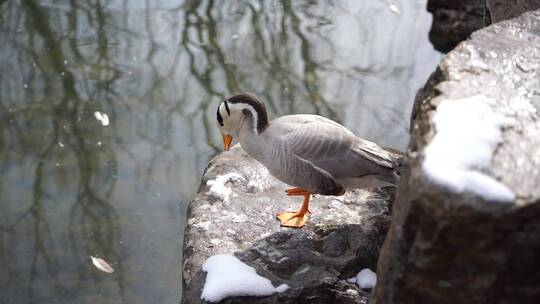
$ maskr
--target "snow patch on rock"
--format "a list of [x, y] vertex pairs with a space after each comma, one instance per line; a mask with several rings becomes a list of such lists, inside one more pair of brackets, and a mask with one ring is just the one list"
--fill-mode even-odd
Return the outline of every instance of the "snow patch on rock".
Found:
[[354, 277], [347, 280], [347, 281], [351, 283], [355, 283], [362, 289], [371, 289], [375, 287], [377, 280], [377, 274], [368, 268], [364, 268]]
[[216, 197], [222, 200], [226, 203], [230, 202], [229, 200], [232, 190], [230, 187], [226, 186], [227, 182], [232, 181], [237, 181], [242, 179], [242, 176], [236, 173], [230, 173], [221, 175], [212, 180], [208, 180], [206, 184], [210, 187], [208, 192], [205, 194]]
[[202, 270], [207, 272], [206, 281], [201, 295], [201, 299], [212, 302], [218, 302], [228, 297], [235, 296], [268, 296], [277, 292], [282, 293], [289, 288], [285, 283], [275, 288], [272, 284], [271, 281], [257, 274], [255, 269], [245, 264], [233, 255], [215, 255], [208, 258], [202, 266]]
[[433, 182], [457, 192], [470, 191], [490, 201], [511, 202], [515, 200], [515, 195], [509, 188], [480, 170], [489, 168], [493, 154], [497, 146], [502, 140], [501, 128], [507, 125], [509, 121], [502, 115], [494, 112], [490, 105], [493, 101], [482, 95], [454, 100], [445, 100], [440, 103], [433, 118], [436, 134], [425, 150], [425, 158], [423, 164], [423, 170]]

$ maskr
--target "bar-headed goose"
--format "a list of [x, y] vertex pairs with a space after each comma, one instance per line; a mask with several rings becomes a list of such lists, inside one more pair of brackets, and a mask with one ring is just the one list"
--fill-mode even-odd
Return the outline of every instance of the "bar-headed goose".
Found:
[[286, 191], [288, 195], [304, 196], [304, 200], [300, 210], [295, 212], [279, 212], [277, 216], [283, 226], [294, 227], [302, 227], [306, 221], [306, 215], [309, 211], [309, 201], [311, 194], [332, 195], [338, 196], [344, 194], [346, 188], [373, 187], [396, 185], [399, 177], [397, 173], [401, 165], [402, 155], [396, 151], [383, 148], [372, 142], [359, 138], [346, 128], [331, 120], [317, 115], [286, 115], [269, 122], [264, 103], [252, 94], [239, 94], [224, 100], [217, 109], [217, 118], [223, 138], [225, 151], [229, 149], [233, 135], [237, 135], [243, 149], [252, 157], [264, 165], [275, 177], [294, 187]]

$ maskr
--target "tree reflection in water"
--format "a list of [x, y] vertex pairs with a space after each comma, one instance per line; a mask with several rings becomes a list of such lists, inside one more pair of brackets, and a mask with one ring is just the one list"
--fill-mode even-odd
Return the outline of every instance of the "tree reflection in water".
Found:
[[[400, 2], [401, 15], [396, 16], [387, 9], [387, 1], [345, 1], [337, 3], [304, 1], [74, 1], [21, 1], [0, 1], [0, 139], [0, 303], [177, 303], [180, 297], [181, 246], [186, 204], [195, 192], [201, 174], [209, 158], [221, 150], [220, 138], [215, 125], [215, 106], [224, 97], [240, 91], [253, 91], [266, 101], [272, 116], [302, 112], [320, 114], [345, 123], [361, 135], [402, 149], [406, 143], [407, 119], [414, 92], [422, 83], [439, 58], [426, 41], [430, 18], [423, 10], [424, 0]], [[116, 270], [111, 275], [100, 272], [91, 263], [89, 255], [96, 255], [110, 262]], [[96, 110], [108, 114], [111, 124], [103, 127], [94, 117]]]

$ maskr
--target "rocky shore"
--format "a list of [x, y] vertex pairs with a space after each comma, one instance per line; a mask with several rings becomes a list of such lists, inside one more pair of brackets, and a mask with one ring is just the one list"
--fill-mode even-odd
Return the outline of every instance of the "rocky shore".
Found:
[[366, 303], [370, 293], [347, 281], [365, 267], [375, 270], [380, 249], [390, 223], [390, 211], [394, 188], [363, 190], [354, 190], [341, 197], [316, 196], [312, 201], [310, 222], [302, 229], [282, 228], [275, 217], [279, 210], [296, 210], [301, 204], [298, 198], [287, 197], [284, 191], [288, 186], [271, 176], [263, 166], [250, 158], [238, 145], [227, 152], [223, 152], [211, 161], [204, 175], [198, 195], [191, 203], [185, 235], [183, 266], [183, 303], [203, 303], [200, 296], [206, 278], [201, 266], [208, 257], [219, 254], [234, 253], [240, 260], [256, 269], [258, 274], [271, 280], [274, 285], [287, 284], [290, 288], [287, 292], [259, 298], [255, 297], [228, 298], [224, 303]]
[[[197, 195], [190, 205], [185, 236], [183, 264], [183, 304], [202, 303], [201, 295], [206, 275], [201, 266], [208, 257], [219, 254], [233, 254], [275, 285], [287, 284], [288, 290], [265, 297], [230, 297], [219, 303], [435, 303], [540, 303], [540, 156], [540, 11], [532, 11], [514, 19], [500, 22], [474, 32], [471, 37], [449, 53], [417, 95], [411, 119], [411, 137], [399, 188], [369, 189], [356, 189], [341, 197], [314, 197], [310, 222], [302, 229], [282, 228], [274, 217], [279, 210], [294, 210], [300, 206], [300, 200], [283, 193], [288, 186], [273, 178], [263, 166], [252, 159], [238, 146], [217, 156], [209, 163]], [[488, 10], [490, 23], [517, 13], [535, 1], [523, 1], [512, 10], [502, 14], [500, 1], [487, 1], [470, 11]], [[377, 285], [372, 294], [349, 280], [365, 267], [377, 272]]]

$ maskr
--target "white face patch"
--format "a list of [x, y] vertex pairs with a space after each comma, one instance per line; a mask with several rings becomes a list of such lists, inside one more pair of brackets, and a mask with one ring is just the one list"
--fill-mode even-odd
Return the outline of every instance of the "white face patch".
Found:
[[240, 113], [241, 116], [243, 116], [243, 112], [244, 110], [248, 110], [251, 114], [252, 118], [252, 127], [253, 131], [257, 134], [257, 129], [258, 115], [254, 108], [251, 105], [243, 103], [230, 104], [229, 102], [229, 107], [231, 111], [231, 115], [233, 115], [233, 111], [234, 112]]
[[[222, 102], [219, 107], [218, 110], [223, 120], [223, 126], [219, 125], [221, 130], [224, 134], [232, 134], [238, 132], [240, 128], [243, 121], [244, 115], [244, 110], [250, 111], [252, 118], [252, 127], [255, 133], [257, 133], [257, 122], [258, 118], [257, 113], [254, 108], [250, 105], [243, 103], [234, 103], [226, 102], [228, 103]], [[229, 111], [230, 112], [226, 111], [228, 106]]]
[[219, 112], [223, 119], [225, 120], [230, 116], [228, 112], [226, 111], [224, 103], [221, 103], [219, 107]]

